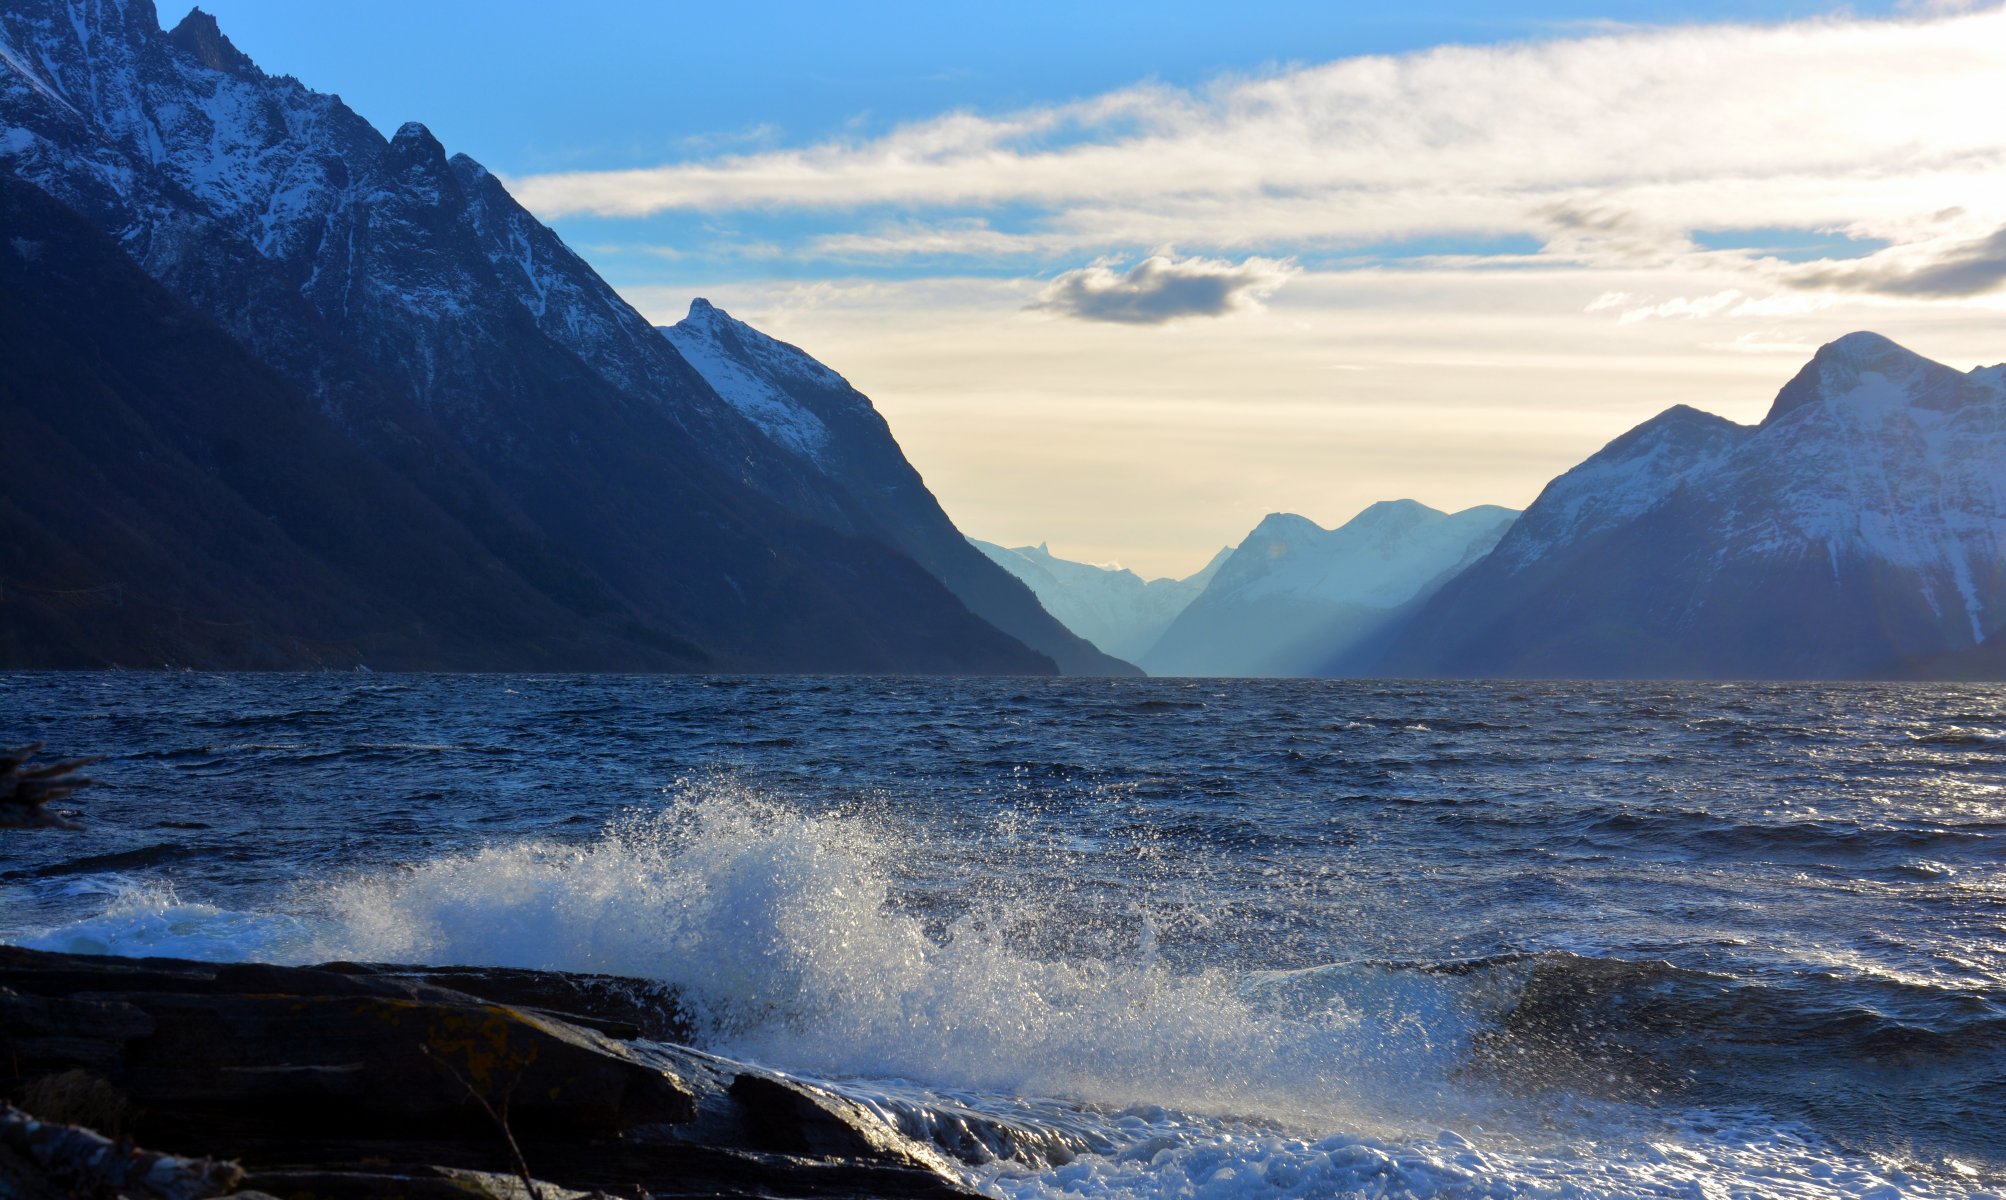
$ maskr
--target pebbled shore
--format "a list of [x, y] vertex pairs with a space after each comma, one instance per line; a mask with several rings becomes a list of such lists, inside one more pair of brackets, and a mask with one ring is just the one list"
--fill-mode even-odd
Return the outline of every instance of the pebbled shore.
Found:
[[[783, 1075], [695, 1051], [673, 994], [645, 981], [535, 971], [332, 963], [309, 968], [64, 955], [0, 946], [0, 1095], [42, 1123], [32, 1145], [22, 1116], [0, 1134], [0, 1195], [258, 1196], [321, 1200], [355, 1197], [754, 1197], [963, 1197], [949, 1161], [848, 1100]], [[193, 1191], [91, 1181], [61, 1155], [88, 1141], [55, 1126], [90, 1126], [120, 1149], [239, 1163], [243, 1172], [213, 1171]]]

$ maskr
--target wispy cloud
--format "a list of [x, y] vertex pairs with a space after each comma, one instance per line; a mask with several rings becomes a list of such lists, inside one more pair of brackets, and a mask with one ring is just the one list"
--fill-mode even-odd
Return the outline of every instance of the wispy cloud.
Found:
[[[1786, 25], [1678, 27], [1353, 59], [1182, 89], [1150, 85], [1008, 114], [950, 113], [875, 137], [697, 159], [641, 170], [544, 174], [511, 181], [519, 196], [542, 216], [632, 216], [671, 211], [794, 213], [815, 227], [801, 235], [803, 248], [853, 259], [960, 253], [995, 258], [1177, 244], [1214, 253], [1292, 253], [1438, 235], [1539, 237], [1554, 258], [1632, 264], [1690, 252], [1690, 230], [1757, 227], [1838, 228], [1900, 244], [1916, 239], [1948, 196], [1970, 209], [1978, 232], [2006, 223], [2006, 127], [1997, 120], [1998, 81], [2006, 76], [2006, 10], [1983, 10], [1877, 21], [1835, 18]], [[979, 213], [1013, 210], [1008, 231], [986, 225]]]
[[1131, 324], [1155, 325], [1186, 317], [1214, 317], [1252, 308], [1279, 289], [1298, 268], [1290, 261], [1251, 257], [1240, 263], [1201, 257], [1178, 258], [1168, 252], [1149, 256], [1124, 271], [1117, 271], [1113, 262], [1103, 261], [1059, 275], [1041, 293], [1032, 308], [1089, 320]]

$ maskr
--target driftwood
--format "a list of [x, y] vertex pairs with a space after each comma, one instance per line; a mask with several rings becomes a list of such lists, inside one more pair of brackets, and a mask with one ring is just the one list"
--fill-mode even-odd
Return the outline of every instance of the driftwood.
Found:
[[100, 760], [94, 756], [31, 766], [30, 761], [44, 744], [38, 742], [10, 751], [0, 751], [0, 828], [45, 828], [79, 830], [83, 827], [68, 818], [73, 814], [51, 810], [47, 807], [51, 802], [65, 799], [95, 781], [73, 773]]
[[236, 1163], [187, 1159], [138, 1149], [125, 1141], [114, 1141], [86, 1128], [43, 1121], [0, 1101], [0, 1144], [27, 1157], [77, 1195], [115, 1195], [177, 1200], [203, 1200], [230, 1192], [244, 1176]]

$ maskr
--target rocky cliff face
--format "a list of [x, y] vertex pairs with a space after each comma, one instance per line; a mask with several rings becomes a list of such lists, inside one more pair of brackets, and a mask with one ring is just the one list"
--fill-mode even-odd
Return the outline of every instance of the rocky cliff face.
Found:
[[1871, 333], [1856, 333], [1825, 346], [1781, 392], [1762, 424], [1746, 428], [1681, 406], [1648, 421], [1550, 484], [1490, 555], [1448, 586], [1393, 640], [1377, 669], [1400, 674], [1655, 677], [1845, 678], [1996, 674], [2006, 619], [2006, 367], [1954, 371]]
[[[846, 506], [824, 477], [708, 385], [659, 334], [470, 158], [449, 156], [421, 125], [408, 124], [387, 140], [333, 97], [260, 71], [199, 11], [165, 34], [147, 0], [21, 0], [0, 12], [0, 167], [79, 213], [161, 286], [306, 397], [330, 428], [393, 474], [481, 549], [474, 578], [514, 576], [572, 617], [517, 653], [433, 656], [461, 666], [659, 666], [671, 658], [716, 669], [880, 671], [1051, 671], [1051, 661], [975, 616], [901, 547], [830, 520]], [[242, 602], [204, 610], [205, 621], [261, 621], [247, 587]], [[56, 659], [89, 658], [88, 643], [51, 644]], [[601, 657], [558, 649], [585, 639], [607, 645]], [[237, 438], [239, 454], [276, 453], [268, 441]], [[190, 641], [184, 663], [226, 664]], [[443, 606], [421, 614], [429, 626], [453, 621]], [[94, 332], [98, 344], [127, 336], [109, 323]], [[400, 570], [439, 574], [423, 554]], [[277, 660], [303, 666], [324, 660], [278, 651]], [[108, 563], [76, 574], [108, 583]], [[415, 665], [427, 659], [394, 656], [375, 665]], [[365, 593], [382, 580], [352, 580]]]

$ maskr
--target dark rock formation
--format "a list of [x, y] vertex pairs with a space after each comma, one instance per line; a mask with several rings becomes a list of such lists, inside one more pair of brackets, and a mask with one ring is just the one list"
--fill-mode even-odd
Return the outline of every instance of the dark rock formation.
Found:
[[13, 750], [0, 750], [0, 828], [51, 828], [75, 831], [82, 828], [60, 811], [49, 810], [48, 804], [66, 798], [94, 781], [77, 775], [77, 771], [99, 760], [95, 758], [83, 758], [36, 765], [32, 761], [43, 745], [38, 742]]
[[964, 1195], [939, 1152], [908, 1139], [859, 1105], [803, 1083], [673, 1044], [609, 1034], [684, 1028], [672, 997], [643, 982], [523, 971], [334, 965], [312, 968], [56, 955], [0, 946], [0, 1093], [59, 1110], [89, 1096], [88, 1110], [33, 1113], [53, 1123], [116, 1111], [122, 1134], [151, 1149], [242, 1164], [244, 1188], [276, 1197], [521, 1195], [527, 1185], [550, 1197], [600, 1191], [625, 1196], [940, 1197]]

